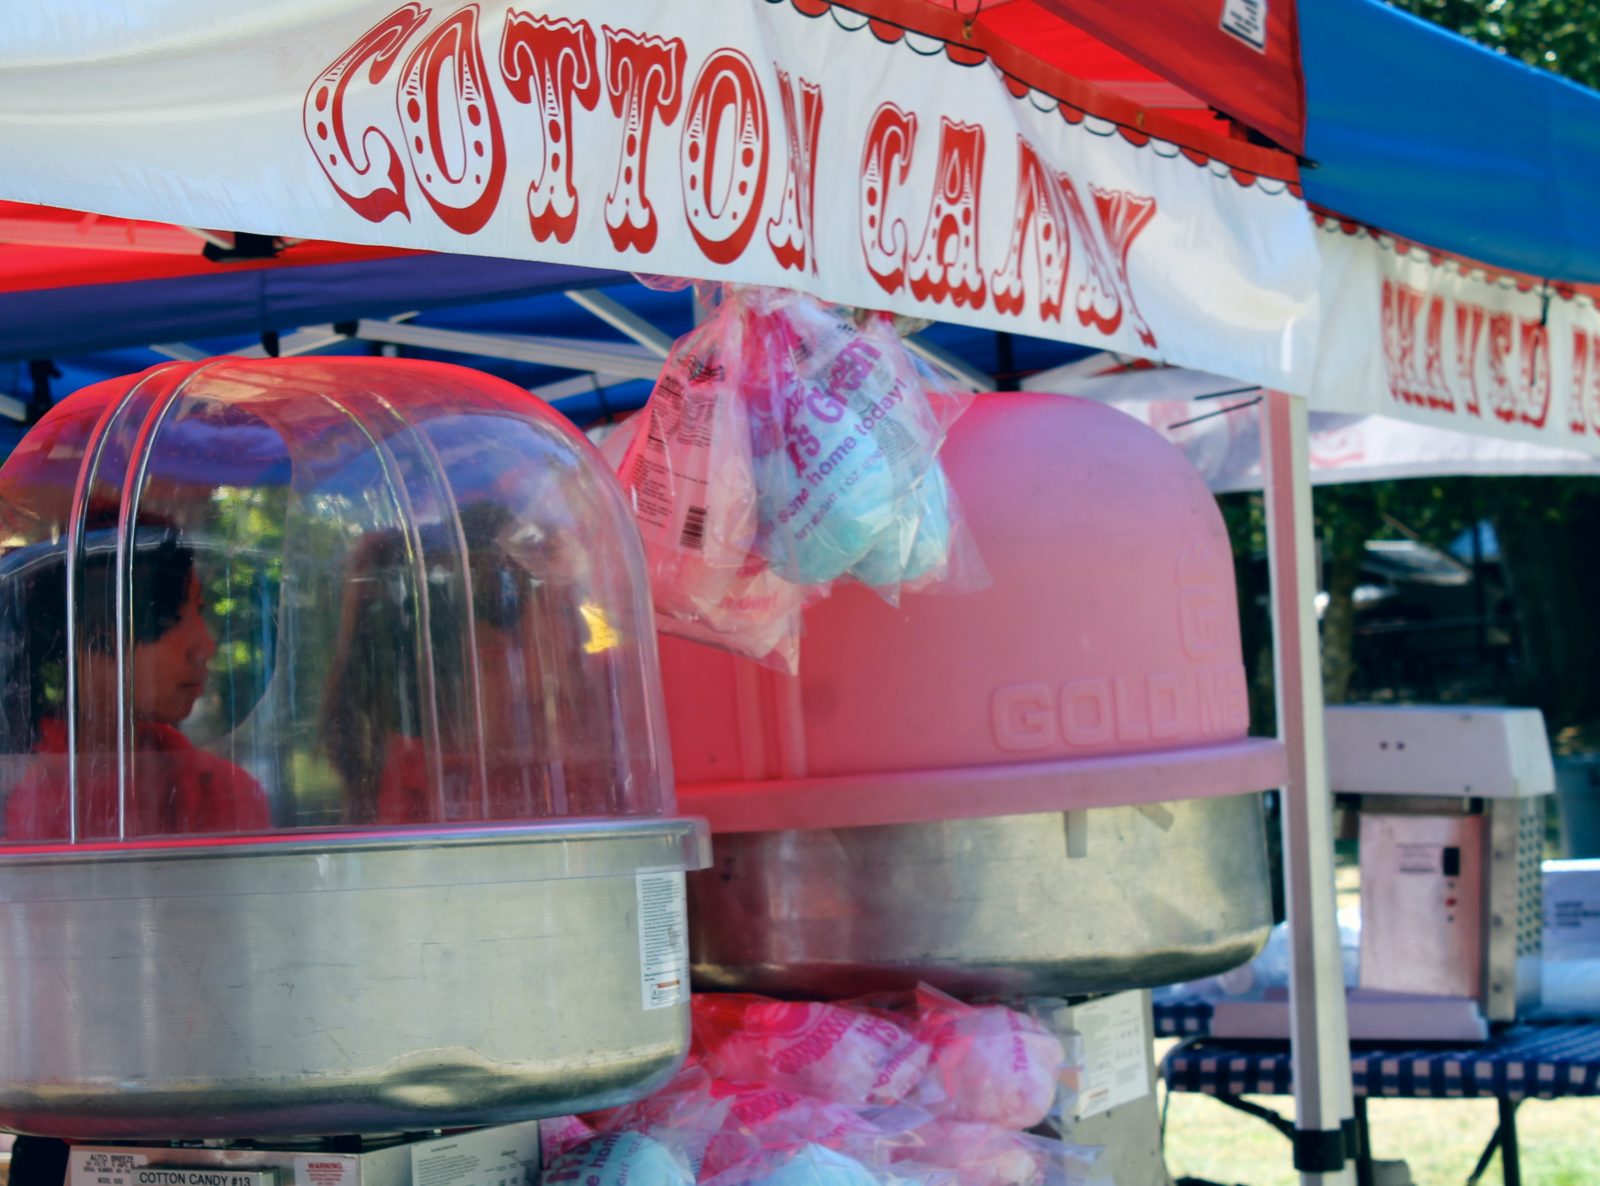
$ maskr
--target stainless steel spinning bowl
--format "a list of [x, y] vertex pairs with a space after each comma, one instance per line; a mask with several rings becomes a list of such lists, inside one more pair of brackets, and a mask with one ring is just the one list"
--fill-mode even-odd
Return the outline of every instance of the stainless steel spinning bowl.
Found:
[[815, 995], [845, 995], [928, 982], [960, 995], [1077, 994], [1170, 983], [1216, 973], [1251, 959], [1265, 942], [1273, 921], [1261, 798], [1254, 794], [1141, 806], [945, 822], [823, 830], [718, 834], [712, 868], [689, 877], [691, 940], [696, 985], [701, 988]]
[[502, 1122], [618, 1104], [654, 1089], [677, 1068], [688, 1046], [688, 996], [665, 1007], [645, 1009], [636, 869], [692, 869], [704, 865], [705, 838], [692, 820], [653, 820], [443, 831], [392, 836], [0, 859], [0, 1127], [73, 1138], [202, 1138], [383, 1132]]

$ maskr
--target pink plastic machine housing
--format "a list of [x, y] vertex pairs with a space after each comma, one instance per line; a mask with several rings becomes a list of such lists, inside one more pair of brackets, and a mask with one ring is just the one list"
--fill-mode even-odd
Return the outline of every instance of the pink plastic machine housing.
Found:
[[78, 393], [50, 412], [0, 470], [0, 954], [0, 1127], [78, 1137], [230, 1137], [384, 1132], [508, 1121], [623, 1102], [669, 1076], [688, 1049], [683, 875], [707, 861], [703, 825], [676, 817], [650, 602], [638, 534], [613, 476], [581, 434], [522, 390], [461, 368], [389, 359], [224, 360], [166, 366]]
[[662, 661], [681, 802], [717, 832], [715, 871], [690, 878], [696, 977], [706, 987], [839, 992], [927, 979], [956, 991], [1083, 992], [1188, 979], [1250, 958], [1272, 921], [1259, 791], [1282, 783], [1283, 757], [1277, 742], [1250, 738], [1229, 537], [1210, 491], [1174, 447], [1129, 417], [1090, 402], [1040, 393], [984, 395], [955, 425], [941, 457], [993, 583], [975, 594], [908, 594], [897, 609], [861, 588], [846, 588], [806, 611], [800, 676], [791, 679], [713, 650], [666, 639]]

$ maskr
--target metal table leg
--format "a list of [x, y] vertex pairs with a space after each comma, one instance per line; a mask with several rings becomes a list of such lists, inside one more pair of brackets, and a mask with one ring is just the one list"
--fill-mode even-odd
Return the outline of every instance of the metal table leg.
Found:
[[1364, 1095], [1356, 1095], [1353, 1101], [1357, 1134], [1356, 1167], [1357, 1186], [1374, 1186], [1374, 1174], [1367, 1107], [1368, 1101]]
[[1519, 1150], [1515, 1119], [1515, 1112], [1521, 1101], [1502, 1098], [1498, 1098], [1500, 1148], [1501, 1152], [1502, 1178], [1504, 1186], [1521, 1186]]

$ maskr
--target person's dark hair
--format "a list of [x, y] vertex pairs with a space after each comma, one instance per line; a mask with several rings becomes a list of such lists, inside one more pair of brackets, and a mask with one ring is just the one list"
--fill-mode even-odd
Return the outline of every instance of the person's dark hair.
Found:
[[[418, 600], [411, 546], [401, 530], [371, 534], [355, 551], [348, 568], [337, 651], [328, 677], [322, 743], [346, 787], [347, 823], [373, 822], [388, 739], [392, 735], [419, 737], [428, 707], [422, 700], [423, 633], [433, 657], [433, 695], [441, 722], [470, 718], [467, 618], [456, 580], [431, 582], [426, 616]], [[433, 525], [420, 531], [421, 563], [424, 573], [459, 572], [462, 542], [473, 592], [471, 620], [478, 627], [510, 632], [518, 628], [529, 594], [529, 571], [505, 551], [504, 537], [514, 524], [509, 512], [494, 504], [473, 504], [459, 511], [460, 538], [453, 529]]]
[[[0, 560], [0, 685], [7, 704], [0, 714], [0, 752], [21, 752], [34, 747], [40, 720], [64, 713], [67, 646], [66, 540], [62, 539], [16, 549]], [[128, 608], [134, 644], [154, 642], [179, 622], [194, 570], [194, 554], [173, 524], [146, 518], [135, 527], [130, 558], [132, 581]], [[116, 511], [95, 509], [87, 516], [78, 555], [76, 637], [81, 646], [106, 655], [116, 650]]]

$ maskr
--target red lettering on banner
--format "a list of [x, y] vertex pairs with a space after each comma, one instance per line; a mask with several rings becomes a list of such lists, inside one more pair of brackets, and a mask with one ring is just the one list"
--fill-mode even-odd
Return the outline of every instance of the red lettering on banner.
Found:
[[881, 287], [889, 294], [897, 293], [904, 284], [908, 235], [903, 220], [889, 220], [890, 190], [905, 185], [917, 134], [917, 117], [891, 103], [883, 103], [875, 112], [869, 125], [862, 161], [860, 186], [861, 240], [865, 265]]
[[1455, 380], [1464, 395], [1465, 410], [1471, 415], [1481, 417], [1482, 407], [1477, 375], [1477, 358], [1485, 321], [1485, 311], [1482, 307], [1457, 304], [1455, 320]]
[[[765, 192], [768, 158], [766, 106], [760, 83], [750, 59], [733, 49], [719, 49], [706, 59], [692, 89], [682, 137], [680, 166], [686, 215], [692, 236], [708, 259], [717, 263], [730, 264], [743, 253], [757, 225]], [[724, 123], [732, 120], [732, 136], [726, 134]]]
[[398, 94], [398, 107], [414, 174], [431, 206], [447, 226], [463, 234], [475, 233], [488, 221], [498, 202], [506, 166], [503, 136], [478, 35], [478, 6], [469, 4], [444, 21], [411, 53], [402, 73]]
[[767, 241], [777, 262], [786, 269], [817, 272], [814, 219], [815, 167], [823, 104], [821, 86], [799, 78], [797, 88], [788, 73], [775, 65], [786, 130], [788, 159], [786, 182], [779, 214], [767, 223]]
[[920, 246], [908, 265], [910, 290], [916, 299], [983, 307], [988, 289], [980, 263], [978, 237], [985, 138], [981, 126], [942, 119], [938, 159], [935, 174], [935, 189]]
[[[1090, 190], [1110, 252], [1103, 269], [1098, 268], [1091, 272], [1092, 277], [1098, 272], [1108, 273], [1113, 285], [1106, 289], [1104, 274], [1098, 278], [1103, 293], [1085, 302], [1082, 295], [1088, 288], [1080, 290], [1079, 315], [1083, 324], [1097, 323], [1107, 334], [1114, 333], [1125, 310], [1132, 327], [1141, 341], [1150, 348], [1156, 346], [1156, 337], [1135, 306], [1126, 262], [1133, 242], [1155, 215], [1156, 199], [1118, 190], [1105, 190], [1091, 184]], [[1098, 245], [1091, 239], [1090, 256], [1098, 261]], [[1113, 303], [1117, 311], [1113, 314], [1108, 311]]]
[[[337, 194], [361, 217], [377, 223], [395, 212], [410, 217], [405, 198], [405, 167], [393, 144], [366, 114], [356, 117], [356, 109], [374, 114], [388, 103], [387, 96], [378, 89], [405, 45], [432, 12], [414, 3], [401, 7], [379, 21], [327, 67], [308, 89], [303, 104], [303, 126], [307, 141]], [[361, 129], [352, 135], [352, 123]]]
[[536, 241], [570, 242], [577, 225], [579, 198], [571, 183], [573, 162], [572, 115], [574, 100], [592, 112], [600, 99], [595, 33], [587, 22], [541, 16], [512, 9], [507, 15], [500, 52], [501, 74], [514, 101], [535, 106], [538, 112], [543, 144], [542, 160], [526, 198], [531, 229]]
[[1023, 271], [1025, 246], [1030, 243], [1040, 286], [1039, 309], [1043, 320], [1059, 320], [1065, 305], [1065, 292], [1071, 256], [1070, 227], [1059, 192], [1062, 181], [1053, 170], [1046, 168], [1026, 138], [1019, 136], [1017, 198], [1011, 240], [1005, 265], [992, 275], [992, 289], [996, 311], [1011, 314], [1021, 313], [1027, 301]]
[[1511, 422], [1516, 418], [1517, 398], [1513, 385], [1511, 358], [1515, 346], [1513, 319], [1510, 313], [1495, 312], [1488, 316], [1489, 407], [1493, 415], [1504, 422]]
[[1521, 324], [1520, 340], [1521, 354], [1520, 382], [1518, 386], [1521, 399], [1518, 417], [1522, 422], [1534, 428], [1543, 428], [1548, 417], [1552, 393], [1552, 380], [1548, 331], [1544, 321], [1524, 319]]
[[[1462, 412], [1480, 418], [1486, 411], [1504, 424], [1519, 423], [1538, 430], [1547, 426], [1553, 398], [1552, 346], [1544, 320], [1525, 318], [1417, 289], [1394, 280], [1383, 280], [1381, 299], [1382, 338], [1391, 395], [1399, 402], [1440, 412]], [[1574, 342], [1574, 407], [1568, 430], [1582, 434], [1590, 424], [1585, 389], [1589, 381], [1589, 345], [1582, 340]], [[1454, 331], [1447, 346], [1447, 330]]]
[[1455, 411], [1455, 402], [1451, 395], [1444, 365], [1444, 333], [1446, 302], [1443, 296], [1436, 295], [1429, 300], [1426, 327], [1423, 372], [1423, 396], [1428, 406], [1442, 411]]
[[657, 121], [668, 125], [676, 119], [682, 102], [682, 78], [686, 55], [682, 39], [637, 34], [603, 26], [607, 49], [606, 83], [614, 114], [623, 120], [623, 134], [616, 181], [604, 204], [606, 227], [617, 251], [633, 248], [646, 253], [654, 248], [660, 230], [655, 210], [645, 194], [645, 174], [651, 133]]
[[[1392, 397], [1406, 404], [1452, 412], [1456, 405], [1445, 363], [1446, 298], [1438, 295], [1429, 298], [1425, 293], [1404, 284], [1385, 279], [1382, 291], [1382, 331]], [[1465, 373], [1470, 384], [1473, 367], [1470, 353], [1463, 362], [1460, 337], [1456, 338], [1455, 370]]]
[[1581, 435], [1589, 429], [1600, 435], [1600, 340], [1586, 331], [1575, 329], [1573, 335], [1573, 376], [1571, 384], [1572, 415], [1570, 428], [1573, 433]]
[[1391, 394], [1400, 402], [1416, 405], [1426, 405], [1423, 375], [1418, 358], [1418, 320], [1426, 298], [1422, 292], [1404, 284], [1384, 279], [1382, 293], [1382, 330], [1385, 354], [1389, 363]]

